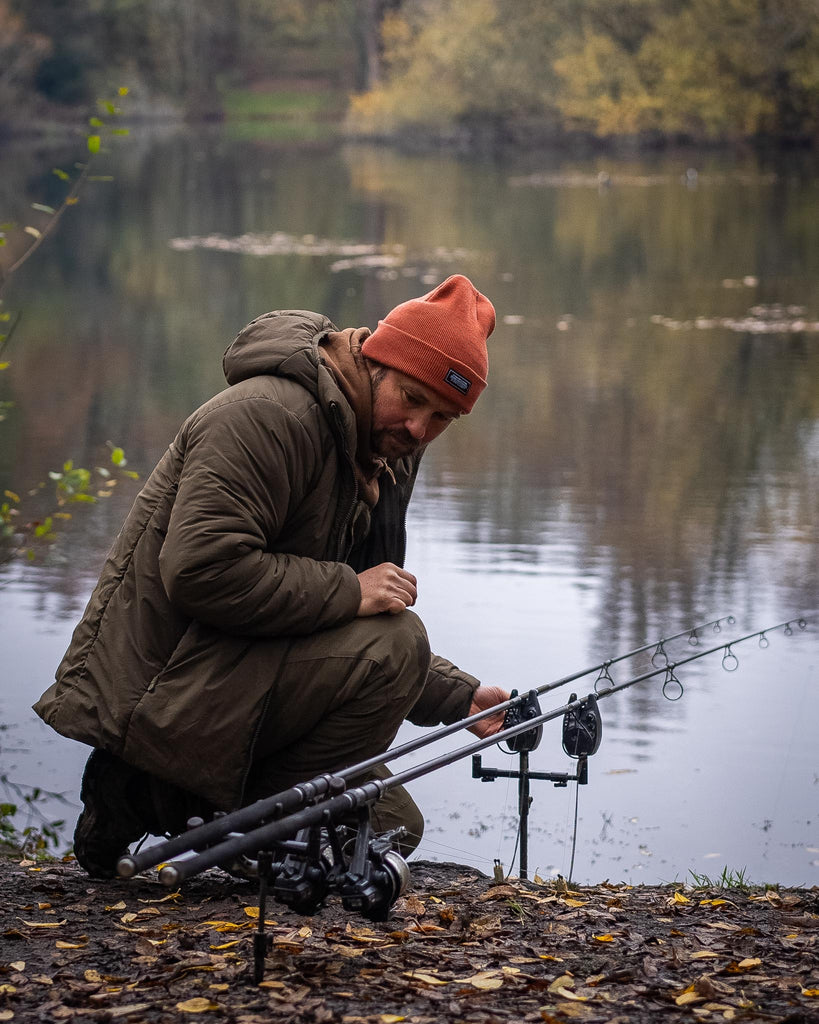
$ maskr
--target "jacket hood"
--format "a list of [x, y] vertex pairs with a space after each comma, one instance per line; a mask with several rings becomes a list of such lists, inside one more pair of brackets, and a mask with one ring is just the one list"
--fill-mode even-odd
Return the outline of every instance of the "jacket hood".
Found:
[[314, 392], [319, 360], [317, 342], [329, 332], [338, 330], [327, 317], [313, 312], [300, 310], [284, 310], [267, 313], [255, 319], [242, 330], [223, 354], [223, 368], [228, 384], [233, 385], [249, 378], [262, 375], [273, 375], [294, 379]]

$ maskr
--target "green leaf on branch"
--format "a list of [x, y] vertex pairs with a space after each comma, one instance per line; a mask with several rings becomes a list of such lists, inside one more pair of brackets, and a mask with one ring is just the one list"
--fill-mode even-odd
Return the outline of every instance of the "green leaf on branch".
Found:
[[57, 211], [52, 207], [44, 204], [36, 203], [32, 203], [31, 208], [35, 210], [53, 215]]
[[88, 135], [87, 142], [87, 146], [90, 153], [95, 154], [99, 153], [101, 146], [101, 138], [98, 134]]
[[127, 462], [124, 451], [121, 447], [114, 447], [111, 454], [111, 460], [114, 465], [120, 466], [124, 466]]
[[62, 181], [70, 181], [70, 175], [66, 172], [60, 168], [56, 167], [52, 169], [52, 173]]
[[100, 128], [104, 127], [104, 122], [100, 118], [96, 117], [90, 117], [89, 120], [89, 124], [91, 127]]

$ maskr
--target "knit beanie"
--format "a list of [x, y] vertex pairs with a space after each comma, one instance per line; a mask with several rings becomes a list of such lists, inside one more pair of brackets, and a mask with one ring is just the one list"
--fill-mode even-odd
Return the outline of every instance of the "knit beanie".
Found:
[[495, 327], [495, 310], [490, 301], [464, 276], [454, 274], [426, 295], [402, 303], [389, 312], [363, 344], [361, 350], [364, 356], [386, 366], [393, 368], [423, 383], [439, 395], [459, 406], [467, 414], [485, 387], [488, 370], [487, 339]]

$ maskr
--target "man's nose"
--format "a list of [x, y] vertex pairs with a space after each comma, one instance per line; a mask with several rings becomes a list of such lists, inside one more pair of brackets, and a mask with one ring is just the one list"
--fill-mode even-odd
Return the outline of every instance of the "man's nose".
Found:
[[406, 418], [405, 427], [415, 440], [419, 441], [423, 439], [428, 429], [430, 416], [428, 413], [415, 412]]

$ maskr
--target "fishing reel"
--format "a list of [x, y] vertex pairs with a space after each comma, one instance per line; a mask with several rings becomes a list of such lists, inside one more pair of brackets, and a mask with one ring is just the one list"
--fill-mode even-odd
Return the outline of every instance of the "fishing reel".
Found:
[[364, 807], [359, 819], [358, 832], [352, 859], [338, 887], [344, 909], [360, 912], [367, 920], [382, 921], [387, 919], [391, 907], [410, 883], [410, 872], [406, 863], [393, 847], [392, 838], [404, 831], [403, 827], [379, 837], [373, 836], [368, 810]]

